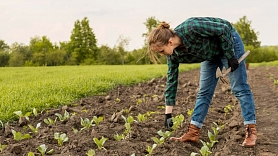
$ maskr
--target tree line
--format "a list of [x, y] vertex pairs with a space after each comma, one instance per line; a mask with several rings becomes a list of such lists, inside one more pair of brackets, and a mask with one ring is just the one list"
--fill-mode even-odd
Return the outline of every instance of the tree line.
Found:
[[[157, 27], [160, 21], [154, 17], [150, 17], [143, 23], [147, 30], [142, 35], [145, 44], [140, 48], [129, 51], [125, 50], [129, 43], [130, 39], [123, 36], [119, 36], [117, 43], [113, 48], [106, 45], [97, 46], [97, 38], [89, 24], [89, 21], [86, 17], [81, 20], [74, 21], [74, 27], [71, 33], [70, 40], [53, 44], [47, 36], [41, 36], [43, 37], [35, 36], [30, 39], [29, 45], [25, 45], [21, 43], [16, 42], [11, 45], [7, 45], [4, 40], [0, 40], [0, 66], [5, 67], [10, 66], [14, 67], [29, 66], [50, 66], [73, 65], [118, 65], [151, 64], [150, 59], [146, 56], [147, 48], [146, 40], [149, 33], [153, 28]], [[248, 62], [258, 62], [278, 60], [278, 46], [273, 46], [261, 47], [258, 38], [259, 32], [255, 32], [251, 27], [251, 21], [247, 20], [246, 16], [244, 16], [235, 23], [232, 23], [239, 33], [242, 38], [245, 48], [251, 51], [251, 55], [247, 59]], [[160, 63], [166, 63], [165, 57], [160, 57]]]

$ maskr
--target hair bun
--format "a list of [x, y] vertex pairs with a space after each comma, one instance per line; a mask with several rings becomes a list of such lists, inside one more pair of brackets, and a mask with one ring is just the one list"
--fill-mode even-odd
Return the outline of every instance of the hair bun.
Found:
[[169, 29], [170, 27], [171, 26], [167, 23], [163, 21], [164, 22], [161, 22], [158, 26], [158, 28], [165, 29]]

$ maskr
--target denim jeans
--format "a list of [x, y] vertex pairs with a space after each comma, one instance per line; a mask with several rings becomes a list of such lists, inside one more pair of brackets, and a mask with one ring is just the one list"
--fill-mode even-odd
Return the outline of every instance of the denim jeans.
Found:
[[[224, 65], [227, 70], [228, 68], [228, 60], [224, 56], [220, 58], [216, 58], [212, 60], [205, 61], [201, 63], [200, 76], [200, 89], [198, 93], [194, 110], [191, 120], [191, 124], [193, 124], [200, 128], [202, 127], [205, 118], [208, 112], [209, 107], [216, 87], [218, 80], [216, 77], [216, 70], [218, 66], [222, 70]], [[244, 121], [244, 125], [249, 124], [256, 124], [256, 120], [254, 100], [250, 88], [249, 84], [247, 82], [247, 76], [245, 64], [245, 59], [239, 65], [239, 66], [235, 71], [228, 74], [230, 80], [231, 88], [232, 92], [239, 101], [240, 103], [242, 114]], [[235, 30], [232, 34], [234, 41], [234, 49], [235, 55], [237, 59], [241, 57], [244, 53], [244, 47], [241, 39], [238, 33]]]

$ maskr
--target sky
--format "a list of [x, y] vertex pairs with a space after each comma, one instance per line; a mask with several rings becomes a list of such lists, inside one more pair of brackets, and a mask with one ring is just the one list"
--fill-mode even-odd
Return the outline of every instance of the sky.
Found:
[[86, 16], [96, 37], [98, 46], [105, 45], [112, 47], [116, 46], [118, 38], [121, 36], [130, 40], [126, 49], [131, 50], [140, 48], [144, 45], [144, 40], [142, 34], [147, 32], [144, 22], [150, 17], [154, 17], [158, 20], [168, 22], [172, 29], [188, 18], [193, 17], [200, 17], [204, 16], [211, 17], [220, 17], [234, 23], [244, 16], [251, 22], [251, 27], [255, 32], [259, 32], [258, 39], [262, 45], [278, 45], [278, 16], [278, 0], [269, 0], [265, 1], [259, 0], [235, 0], [231, 1], [225, 0], [150, 0], [0, 0], [0, 40], [4, 40], [6, 44], [10, 45], [15, 42], [29, 45], [30, 39], [36, 36], [47, 36], [52, 43], [57, 43], [70, 40], [71, 31], [73, 30], [75, 21], [84, 19]]

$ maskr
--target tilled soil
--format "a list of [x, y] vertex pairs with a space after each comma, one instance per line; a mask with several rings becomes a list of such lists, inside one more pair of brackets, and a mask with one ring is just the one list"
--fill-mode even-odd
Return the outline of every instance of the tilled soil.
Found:
[[[95, 96], [81, 99], [67, 106], [55, 109], [49, 109], [45, 110], [37, 116], [32, 116], [29, 121], [21, 121], [11, 122], [4, 128], [0, 129], [0, 145], [7, 145], [2, 151], [0, 146], [0, 156], [13, 156], [18, 155], [27, 156], [28, 152], [32, 152], [36, 155], [41, 155], [37, 149], [40, 145], [45, 144], [48, 151], [53, 149], [56, 156], [85, 156], [87, 152], [91, 149], [95, 150], [96, 156], [129, 156], [133, 155], [140, 156], [147, 155], [147, 147], [154, 144], [152, 137], [160, 138], [157, 132], [161, 130], [165, 133], [164, 122], [164, 103], [163, 92], [165, 88], [166, 78], [153, 79], [145, 83], [141, 83], [133, 86], [120, 86], [103, 96]], [[240, 145], [244, 141], [245, 132], [239, 102], [232, 94], [228, 86], [219, 81], [207, 116], [203, 127], [200, 134], [200, 139], [209, 143], [208, 130], [212, 132], [212, 127], [215, 127], [214, 122], [220, 125], [225, 124], [224, 128], [220, 130], [217, 136], [218, 141], [211, 150], [211, 155], [222, 156], [251, 156], [255, 155], [262, 156], [273, 156], [278, 155], [278, 134], [277, 130], [278, 124], [278, 85], [275, 85], [273, 81], [278, 79], [278, 67], [256, 67], [248, 70], [249, 81], [254, 97], [256, 106], [258, 138], [256, 147], [252, 148], [245, 148]], [[184, 115], [184, 120], [178, 129], [172, 132], [171, 136], [179, 137], [187, 131], [190, 118], [187, 111], [194, 108], [196, 95], [198, 90], [199, 70], [193, 70], [179, 74], [179, 86], [177, 96], [177, 102], [174, 108], [173, 116]], [[153, 150], [152, 155], [161, 156], [188, 156], [193, 152], [199, 153], [202, 146], [202, 142], [194, 143], [185, 143], [173, 142], [166, 138], [164, 143], [158, 146]], [[124, 140], [117, 141], [113, 138], [115, 134], [124, 134], [126, 128], [124, 117], [132, 116], [136, 121], [138, 113], [147, 115], [147, 120], [143, 122], [135, 122], [131, 123], [131, 131]], [[82, 130], [81, 119], [87, 119], [92, 120], [94, 116], [105, 118], [99, 125], [92, 126], [87, 129]], [[58, 118], [54, 125], [47, 125], [43, 120], [49, 118], [53, 120], [57, 117], [54, 113], [64, 114], [65, 110], [70, 113], [70, 118], [62, 122]], [[54, 137], [55, 132], [65, 133], [69, 139], [60, 147]], [[24, 134], [30, 134], [32, 138], [19, 141], [15, 141], [11, 129]], [[99, 149], [93, 139], [102, 137], [109, 138], [104, 144], [103, 149]], [[38, 123], [42, 123], [37, 133], [33, 133], [27, 125], [30, 124], [35, 127]], [[232, 110], [224, 112], [224, 109], [231, 105]], [[74, 129], [79, 131], [74, 132]]]

